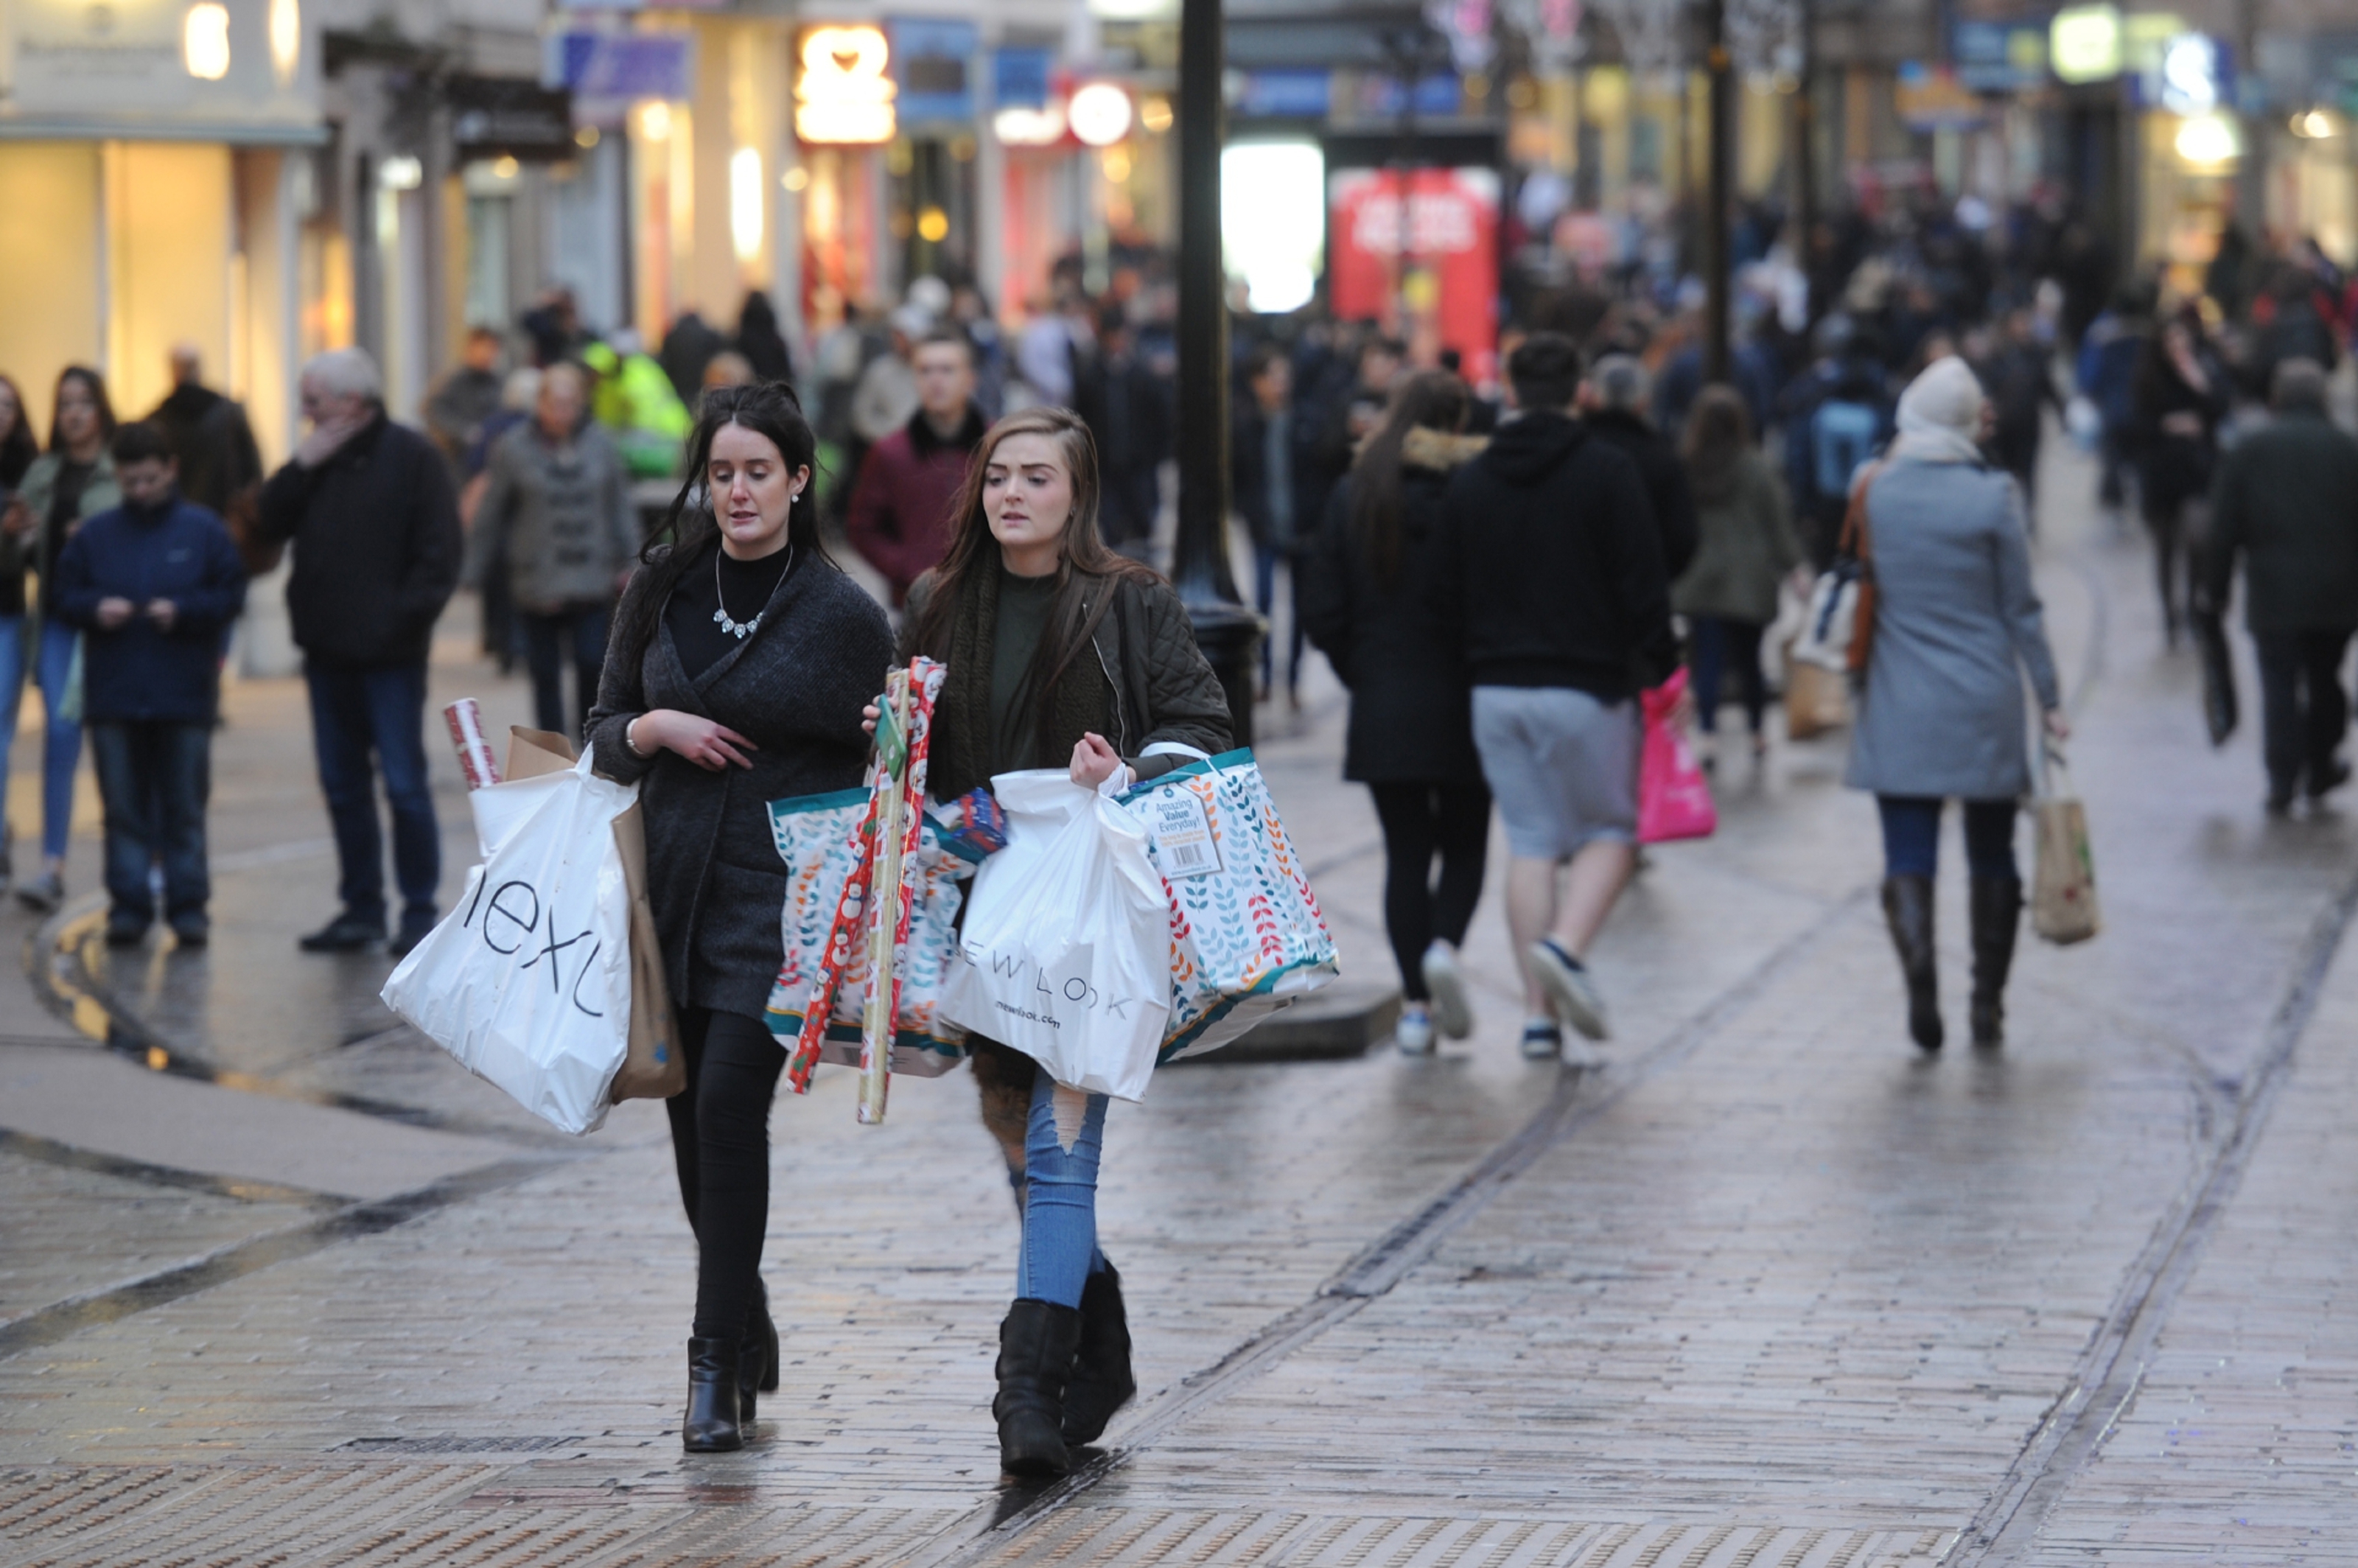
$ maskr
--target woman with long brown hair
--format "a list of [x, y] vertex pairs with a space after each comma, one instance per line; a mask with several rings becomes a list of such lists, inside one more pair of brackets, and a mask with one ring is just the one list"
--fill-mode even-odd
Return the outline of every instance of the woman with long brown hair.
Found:
[[1474, 1021], [1457, 954], [1479, 899], [1484, 878], [1491, 801], [1473, 738], [1470, 682], [1460, 653], [1440, 632], [1425, 600], [1430, 557], [1451, 474], [1486, 449], [1485, 439], [1460, 435], [1471, 407], [1470, 393], [1459, 377], [1438, 371], [1413, 374], [1396, 389], [1383, 422], [1363, 448], [1311, 546], [1300, 600], [1305, 631], [1351, 691], [1344, 777], [1369, 786], [1386, 845], [1385, 918], [1402, 982], [1403, 1007], [1394, 1037], [1405, 1054], [1430, 1054], [1437, 1033], [1456, 1040], [1470, 1034]]
[[[1064, 766], [1076, 784], [1096, 787], [1122, 772], [1141, 780], [1229, 745], [1230, 715], [1220, 682], [1196, 648], [1187, 614], [1161, 576], [1108, 549], [1098, 528], [1098, 475], [1095, 444], [1086, 425], [1067, 409], [1037, 407], [1002, 419], [983, 437], [955, 504], [946, 557], [912, 587], [900, 655], [928, 655], [947, 665], [931, 730], [929, 792], [949, 801], [1009, 771]], [[1135, 1389], [1119, 1277], [1096, 1246], [1095, 1192], [1107, 1098], [1059, 1086], [1020, 1053], [984, 1037], [969, 1039], [986, 1123], [1001, 1143], [1024, 1215], [1015, 1299], [1001, 1326], [995, 1413], [1006, 1471], [1018, 1476], [1060, 1475], [1071, 1468], [1070, 1446], [1092, 1442]]]
[[1732, 672], [1744, 708], [1756, 760], [1765, 754], [1766, 682], [1760, 661], [1763, 633], [1778, 615], [1779, 584], [1803, 559], [1781, 483], [1754, 443], [1748, 413], [1741, 396], [1727, 384], [1711, 384], [1696, 396], [1682, 436], [1682, 451], [1697, 507], [1699, 546], [1695, 557], [1672, 588], [1672, 607], [1689, 620], [1695, 693], [1707, 766], [1716, 760], [1712, 749], [1724, 677]]

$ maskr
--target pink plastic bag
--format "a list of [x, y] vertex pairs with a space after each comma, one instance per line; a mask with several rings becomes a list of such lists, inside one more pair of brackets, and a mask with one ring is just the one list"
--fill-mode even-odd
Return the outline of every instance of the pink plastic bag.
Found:
[[1639, 841], [1649, 844], [1711, 836], [1715, 830], [1717, 818], [1707, 779], [1697, 757], [1682, 730], [1671, 722], [1670, 714], [1685, 690], [1689, 676], [1683, 667], [1660, 687], [1641, 694], [1644, 726], [1639, 795]]

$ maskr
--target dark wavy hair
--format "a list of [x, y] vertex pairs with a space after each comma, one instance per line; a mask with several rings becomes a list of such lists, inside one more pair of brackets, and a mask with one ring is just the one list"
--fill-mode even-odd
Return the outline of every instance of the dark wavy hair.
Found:
[[997, 571], [1001, 557], [982, 504], [986, 474], [994, 452], [1006, 439], [1023, 435], [1044, 436], [1056, 444], [1072, 485], [1073, 502], [1061, 541], [1055, 589], [1046, 625], [1024, 682], [1035, 724], [1044, 738], [1055, 708], [1049, 695], [1072, 663], [1086, 650], [1115, 596], [1090, 589], [1127, 580], [1160, 581], [1152, 569], [1111, 550], [1103, 541], [1098, 515], [1101, 491], [1095, 439], [1084, 419], [1067, 408], [1042, 406], [1006, 416], [990, 428], [971, 457], [950, 514], [951, 540], [915, 624], [915, 651], [939, 660], [948, 658], [957, 615], [974, 573]]
[[[686, 476], [665, 521], [644, 545], [639, 557], [651, 580], [631, 622], [620, 629], [620, 648], [626, 666], [642, 657], [653, 640], [670, 597], [683, 573], [720, 534], [706, 484], [711, 445], [719, 429], [731, 426], [741, 427], [770, 440], [789, 470], [814, 466], [817, 440], [792, 386], [782, 381], [770, 381], [707, 390], [701, 401], [698, 419], [686, 442]], [[787, 526], [788, 546], [800, 555], [837, 569], [821, 539], [815, 485], [807, 485], [791, 505]]]
[[79, 381], [83, 384], [96, 407], [102, 441], [111, 441], [118, 424], [103, 375], [96, 370], [82, 365], [70, 365], [61, 372], [56, 384], [50, 433], [47, 449], [53, 452], [63, 451], [64, 444], [56, 408], [69, 382]]
[[5, 386], [16, 407], [15, 418], [5, 435], [0, 435], [0, 486], [13, 488], [19, 483], [41, 449], [32, 431], [29, 412], [19, 385], [9, 376], [0, 373], [0, 386]]
[[[1398, 583], [1402, 560], [1402, 522], [1406, 505], [1402, 453], [1409, 432], [1418, 427], [1453, 435], [1462, 430], [1471, 407], [1471, 394], [1465, 381], [1446, 371], [1425, 371], [1408, 377], [1393, 392], [1382, 424], [1368, 438], [1356, 461], [1349, 483], [1349, 519], [1354, 535], [1373, 563], [1379, 583], [1388, 590]], [[1314, 529], [1319, 521], [1312, 518], [1304, 524]]]

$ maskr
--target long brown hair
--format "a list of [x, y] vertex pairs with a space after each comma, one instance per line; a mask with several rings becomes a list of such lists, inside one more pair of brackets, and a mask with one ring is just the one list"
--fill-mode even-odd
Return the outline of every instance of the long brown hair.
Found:
[[1714, 382], [1701, 388], [1689, 412], [1680, 445], [1690, 478], [1698, 492], [1715, 495], [1724, 492], [1740, 455], [1750, 447], [1752, 437], [1748, 411], [1740, 395], [1727, 384]]
[[975, 449], [951, 509], [951, 540], [943, 559], [933, 570], [929, 594], [915, 624], [915, 650], [936, 659], [948, 659], [956, 622], [977, 573], [996, 573], [1001, 559], [984, 509], [984, 486], [989, 467], [999, 446], [1014, 436], [1041, 435], [1055, 444], [1070, 481], [1073, 502], [1061, 539], [1055, 593], [1045, 629], [1024, 682], [1036, 724], [1044, 734], [1055, 707], [1048, 696], [1075, 659], [1086, 649], [1115, 597], [1109, 589], [1123, 580], [1156, 581], [1152, 569], [1110, 550], [1103, 541], [1098, 520], [1100, 488], [1096, 444], [1086, 422], [1068, 408], [1042, 406], [1006, 416], [991, 427]]
[[[1382, 424], [1365, 444], [1355, 464], [1350, 482], [1349, 515], [1353, 532], [1372, 560], [1379, 583], [1388, 590], [1398, 582], [1402, 557], [1401, 533], [1405, 503], [1402, 451], [1411, 429], [1421, 427], [1455, 435], [1464, 427], [1472, 401], [1466, 384], [1451, 373], [1427, 370], [1406, 378], [1393, 393]], [[1318, 520], [1310, 519], [1306, 526], [1316, 527]]]

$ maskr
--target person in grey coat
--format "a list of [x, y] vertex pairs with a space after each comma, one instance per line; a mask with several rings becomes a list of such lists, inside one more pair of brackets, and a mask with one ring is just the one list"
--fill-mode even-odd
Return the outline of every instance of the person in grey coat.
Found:
[[1887, 856], [1882, 902], [1907, 985], [1911, 1038], [1928, 1053], [1943, 1043], [1936, 980], [1932, 892], [1941, 813], [1947, 797], [1963, 801], [1974, 958], [1971, 1022], [1976, 1045], [2002, 1041], [2002, 999], [2024, 898], [2012, 845], [2018, 801], [2030, 786], [2022, 677], [2027, 671], [2054, 739], [2067, 736], [2054, 663], [2032, 580], [2021, 494], [2008, 475], [1984, 466], [1976, 438], [1985, 424], [1986, 398], [1962, 359], [1939, 359], [1909, 385], [1898, 406], [1898, 434], [1885, 462], [1866, 478], [1866, 519], [1878, 601], [1845, 784], [1877, 795]]
[[[557, 364], [543, 373], [534, 418], [502, 436], [492, 449], [470, 546], [465, 580], [479, 589], [492, 577], [495, 563], [505, 562], [513, 603], [524, 628], [539, 729], [578, 735], [595, 696], [605, 654], [612, 606], [630, 573], [642, 541], [622, 455], [600, 426], [586, 419], [587, 378], [576, 365]], [[576, 673], [576, 703], [568, 709], [563, 699], [563, 670], [568, 650]]]

